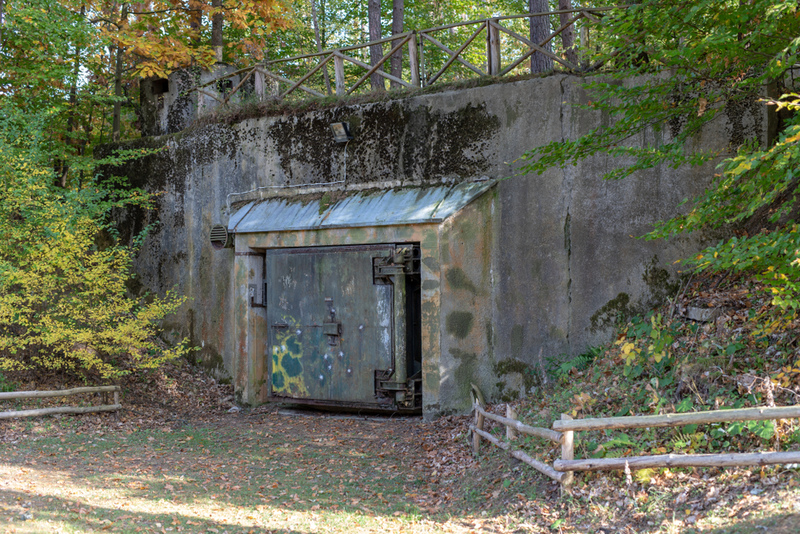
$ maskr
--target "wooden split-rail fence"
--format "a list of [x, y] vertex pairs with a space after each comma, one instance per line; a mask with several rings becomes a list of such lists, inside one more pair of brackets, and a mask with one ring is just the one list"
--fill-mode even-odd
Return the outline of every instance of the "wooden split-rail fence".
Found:
[[[554, 422], [551, 429], [528, 426], [519, 421], [511, 408], [507, 407], [506, 417], [490, 413], [476, 403], [474, 407], [475, 423], [470, 428], [473, 438], [473, 452], [477, 455], [480, 448], [480, 440], [484, 439], [504, 450], [548, 477], [559, 482], [567, 492], [573, 483], [574, 472], [606, 470], [631, 470], [649, 468], [762, 466], [766, 465], [800, 463], [800, 451], [714, 454], [674, 454], [588, 459], [574, 459], [574, 433], [580, 431], [684, 426], [692, 424], [705, 424], [800, 418], [800, 405], [781, 407], [766, 407], [645, 416], [575, 419], [565, 414]], [[561, 445], [561, 458], [554, 461], [552, 466], [533, 458], [521, 450], [513, 448], [511, 442], [519, 433], [539, 437]], [[483, 429], [487, 418], [505, 426], [507, 442], [494, 436]]]
[[[80, 394], [101, 393], [103, 404], [96, 406], [70, 406], [8, 411], [0, 411], [0, 419], [31, 417], [58, 414], [79, 414], [117, 411], [121, 409], [119, 398], [120, 386], [100, 386], [96, 387], [83, 387], [63, 390], [41, 391], [0, 392], [0, 401], [26, 399], [34, 399], [70, 396]], [[108, 395], [113, 393], [113, 404], [108, 404]]]
[[[582, 49], [588, 48], [590, 26], [600, 22], [600, 17], [617, 7], [583, 8], [497, 17], [450, 24], [422, 30], [414, 30], [361, 44], [268, 61], [232, 72], [193, 89], [225, 105], [246, 87], [259, 98], [270, 97], [285, 98], [297, 90], [318, 97], [334, 94], [340, 96], [350, 95], [365, 86], [365, 82], [375, 75], [391, 82], [391, 88], [417, 88], [429, 86], [446, 79], [445, 74], [457, 66], [476, 76], [500, 76], [520, 72], [520, 66], [537, 53], [571, 71], [580, 72], [595, 70], [600, 64], [591, 64], [587, 58], [579, 61], [573, 33], [577, 26]], [[519, 33], [520, 28], [512, 28], [514, 21], [547, 17], [549, 27], [551, 18], [557, 15], [560, 25], [541, 41], [534, 42]], [[397, 54], [408, 58], [399, 76], [385, 71], [385, 65]], [[373, 64], [366, 62], [366, 51], [373, 47], [388, 47], [389, 51]], [[447, 46], [439, 33], [447, 32], [449, 36], [460, 30], [467, 35], [459, 45]], [[561, 54], [553, 53], [551, 44], [559, 35], [565, 43], [572, 42]], [[476, 55], [474, 49], [485, 41], [485, 51]], [[331, 64], [334, 72], [334, 84], [330, 85], [329, 70]], [[312, 77], [324, 79], [324, 83], [309, 83]]]

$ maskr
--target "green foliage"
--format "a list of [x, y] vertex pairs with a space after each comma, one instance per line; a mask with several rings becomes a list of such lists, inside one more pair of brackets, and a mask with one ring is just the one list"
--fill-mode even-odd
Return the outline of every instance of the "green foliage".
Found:
[[3, 373], [0, 373], [0, 392], [11, 392], [16, 390], [16, 384], [12, 381], [7, 378]]
[[620, 346], [620, 352], [625, 364], [625, 375], [640, 376], [644, 366], [653, 366], [661, 370], [674, 363], [672, 344], [676, 336], [678, 324], [674, 322], [668, 324], [660, 313], [651, 313], [643, 318], [634, 316], [629, 324], [624, 336], [620, 337], [615, 343]]
[[[663, 238], [682, 233], [721, 228], [732, 229], [754, 219], [766, 231], [744, 231], [690, 260], [699, 271], [744, 271], [758, 274], [778, 307], [792, 316], [800, 309], [800, 239], [792, 216], [800, 186], [797, 173], [800, 161], [800, 98], [792, 87], [790, 68], [798, 62], [800, 23], [797, 2], [785, 0], [755, 0], [751, 2], [708, 0], [645, 0], [605, 17], [596, 39], [599, 44], [596, 59], [614, 67], [605, 79], [587, 84], [591, 100], [586, 107], [598, 111], [610, 120], [581, 138], [542, 146], [528, 153], [526, 171], [542, 172], [549, 167], [565, 167], [588, 157], [606, 155], [621, 161], [605, 178], [615, 179], [656, 167], [674, 168], [721, 161], [711, 186], [688, 205], [685, 214], [658, 225], [649, 238]], [[708, 125], [719, 120], [724, 112], [771, 105], [781, 112], [783, 130], [774, 144], [762, 147], [757, 140], [744, 139], [738, 131], [731, 132], [732, 149], [725, 153], [698, 150], [693, 140]], [[779, 98], [761, 98], [765, 87], [777, 87]], [[641, 134], [651, 142], [632, 142], [633, 136]]]
[[5, 105], [0, 123], [0, 370], [63, 369], [74, 372], [92, 372], [106, 378], [122, 374], [133, 368], [149, 368], [186, 353], [185, 344], [165, 349], [156, 337], [159, 322], [181, 305], [183, 299], [170, 294], [162, 298], [152, 297], [145, 303], [129, 298], [126, 292], [126, 283], [131, 277], [132, 250], [118, 245], [100, 246], [97, 238], [103, 233], [113, 232], [108, 217], [110, 209], [136, 203], [146, 203], [147, 198], [138, 191], [122, 193], [106, 189], [95, 179], [78, 189], [63, 189], [56, 186], [49, 153], [41, 144], [42, 125], [47, 119], [20, 113], [12, 105]]
[[557, 380], [567, 380], [573, 371], [578, 372], [582, 371], [588, 368], [594, 360], [604, 352], [604, 348], [599, 346], [589, 348], [583, 353], [575, 357], [561, 361], [561, 359], [557, 360], [548, 361], [549, 373]]

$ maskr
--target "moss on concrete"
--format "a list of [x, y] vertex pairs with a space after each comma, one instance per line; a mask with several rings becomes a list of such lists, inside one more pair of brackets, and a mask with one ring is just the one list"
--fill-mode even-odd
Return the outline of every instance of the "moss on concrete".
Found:
[[524, 394], [538, 384], [538, 378], [534, 369], [529, 364], [514, 358], [500, 361], [493, 366], [494, 373], [499, 379], [505, 377], [510, 374], [518, 374], [521, 378], [524, 391], [522, 392], [515, 390], [506, 391], [507, 385], [503, 380], [498, 381], [496, 385], [501, 402], [509, 402], [515, 400], [519, 397], [520, 393]]
[[225, 368], [222, 355], [212, 349], [209, 345], [199, 350], [199, 356], [196, 361], [204, 368], [210, 372], [214, 377], [226, 377], [228, 373]]
[[452, 347], [449, 352], [459, 363], [454, 372], [454, 384], [458, 390], [457, 398], [462, 399], [470, 399], [471, 384], [476, 382], [478, 357], [475, 353], [460, 350]]
[[321, 215], [331, 206], [332, 202], [331, 196], [330, 192], [325, 192], [319, 200], [319, 209], [318, 213]]
[[445, 276], [451, 288], [456, 289], [463, 289], [468, 291], [474, 295], [478, 292], [477, 288], [462, 269], [458, 267], [455, 267], [448, 269]]
[[648, 302], [648, 307], [660, 304], [676, 294], [679, 288], [678, 282], [673, 279], [668, 271], [660, 266], [657, 256], [654, 255], [649, 264], [646, 265], [642, 278], [649, 288], [651, 295], [650, 302]]
[[448, 314], [446, 318], [446, 328], [447, 332], [460, 339], [464, 339], [468, 336], [472, 329], [474, 319], [473, 314], [468, 312], [455, 311]]
[[636, 310], [630, 301], [630, 297], [627, 293], [621, 292], [614, 298], [609, 301], [594, 313], [590, 319], [590, 331], [593, 333], [598, 331], [615, 325], [626, 320], [631, 316], [635, 314]]

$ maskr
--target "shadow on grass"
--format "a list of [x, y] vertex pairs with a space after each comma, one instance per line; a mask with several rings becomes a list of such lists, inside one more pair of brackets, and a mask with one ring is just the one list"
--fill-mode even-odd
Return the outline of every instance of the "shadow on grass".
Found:
[[[188, 532], [201, 528], [185, 524], [189, 521], [204, 521], [210, 508], [240, 508], [243, 515], [304, 513], [303, 521], [312, 521], [315, 516], [338, 522], [361, 521], [370, 524], [377, 518], [390, 518], [398, 523], [422, 521], [447, 522], [448, 517], [423, 511], [414, 501], [415, 496], [430, 489], [419, 471], [412, 468], [414, 450], [421, 445], [408, 436], [413, 422], [312, 421], [294, 418], [274, 418], [225, 427], [187, 427], [168, 432], [144, 430], [131, 433], [77, 434], [17, 443], [14, 448], [0, 451], [0, 462], [28, 471], [27, 478], [53, 484], [55, 477], [67, 480], [67, 487], [94, 492], [91, 503], [103, 499], [103, 492], [148, 507], [164, 502], [178, 509], [178, 523]], [[78, 522], [82, 515], [69, 512], [55, 490], [35, 489], [57, 503], [45, 506], [55, 521]], [[170, 527], [174, 514], [126, 513], [138, 521]], [[212, 529], [247, 531], [243, 526], [210, 523]], [[201, 519], [190, 513], [193, 506], [206, 509]], [[15, 490], [26, 488], [21, 483], [10, 485]], [[104, 527], [95, 521], [90, 528]], [[99, 516], [113, 512], [108, 507]], [[286, 523], [284, 528], [295, 528], [294, 524]]]
[[769, 516], [756, 519], [742, 521], [734, 525], [705, 532], [709, 534], [747, 534], [768, 532], [771, 534], [797, 534], [800, 530], [800, 514], [796, 513], [777, 513]]
[[[178, 513], [153, 513], [117, 508], [90, 505], [77, 499], [68, 500], [58, 497], [43, 495], [37, 498], [26, 492], [0, 490], [0, 498], [6, 503], [18, 503], [17, 507], [10, 509], [1, 507], [0, 524], [12, 528], [14, 532], [40, 532], [51, 531], [60, 525], [81, 531], [136, 532], [216, 532], [223, 533], [254, 532], [274, 534], [306, 534], [316, 530], [271, 529], [255, 524], [237, 524]], [[31, 518], [24, 521], [20, 518], [22, 510], [31, 514]]]

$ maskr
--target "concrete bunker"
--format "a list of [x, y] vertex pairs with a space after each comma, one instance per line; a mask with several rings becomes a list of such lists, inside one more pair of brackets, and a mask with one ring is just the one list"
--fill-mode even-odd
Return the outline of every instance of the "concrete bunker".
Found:
[[[362, 103], [341, 102], [328, 108], [205, 121], [177, 133], [128, 142], [127, 148], [159, 149], [114, 171], [135, 186], [157, 193], [154, 211], [128, 210], [116, 217], [122, 234], [129, 241], [141, 228], [151, 228], [134, 263], [141, 291], [176, 291], [190, 299], [165, 325], [168, 340], [188, 338], [197, 349], [194, 357], [220, 380], [233, 381], [239, 401], [256, 406], [270, 396], [268, 311], [263, 284], [270, 250], [309, 248], [305, 263], [324, 262], [338, 255], [320, 247], [389, 245], [387, 257], [409, 245], [420, 247], [419, 301], [422, 409], [426, 419], [471, 410], [470, 387], [474, 383], [490, 402], [532, 395], [549, 363], [611, 340], [616, 313], [640, 309], [663, 296], [666, 278], [677, 273], [674, 262], [704, 247], [706, 236], [693, 234], [664, 242], [634, 239], [650, 230], [654, 222], [673, 216], [680, 201], [702, 193], [714, 171], [714, 165], [674, 169], [663, 166], [614, 182], [599, 179], [622, 162], [601, 153], [562, 169], [553, 168], [540, 175], [525, 173], [519, 155], [557, 139], [575, 139], [611, 120], [591, 107], [581, 78], [558, 74], [546, 77]], [[763, 106], [753, 105], [730, 117], [726, 113], [691, 141], [691, 149], [725, 151], [747, 123], [747, 137], [765, 142], [768, 122]], [[342, 318], [341, 298], [319, 289], [317, 345], [323, 348], [342, 320], [342, 340], [353, 330]], [[408, 195], [423, 206], [436, 189], [443, 187], [436, 219], [379, 219], [379, 215]], [[165, 107], [156, 134], [181, 128], [181, 111], [200, 108], [170, 105], [171, 98], [182, 98], [180, 80], [169, 78], [169, 91], [158, 96]], [[444, 219], [441, 210], [460, 188], [488, 188]], [[331, 140], [329, 124], [348, 120], [356, 138], [343, 147]], [[630, 138], [630, 146], [645, 146], [670, 134], [662, 127]], [[251, 220], [260, 209], [276, 226], [247, 229], [234, 216]], [[371, 213], [374, 220], [337, 224], [338, 214]], [[229, 204], [231, 199], [256, 200], [246, 212]], [[214, 242], [237, 249], [215, 250]], [[334, 318], [324, 303], [331, 296]], [[376, 369], [395, 369], [384, 361]], [[209, 228], [219, 229], [209, 243]], [[351, 267], [343, 258], [337, 270]]]
[[[496, 182], [490, 180], [449, 185], [422, 186], [344, 193], [337, 201], [326, 195], [281, 195], [245, 204], [232, 215], [226, 227], [234, 248], [234, 326], [239, 346], [234, 361], [234, 385], [243, 402], [251, 404], [274, 401], [374, 411], [427, 413], [439, 406], [440, 391], [456, 388], [456, 376], [443, 367], [441, 352], [449, 342], [442, 335], [470, 343], [473, 354], [487, 353], [489, 341], [483, 328], [473, 328], [476, 294], [483, 293], [488, 300], [477, 307], [487, 308], [491, 288], [479, 289], [488, 276], [472, 281], [466, 273], [476, 270], [487, 274], [491, 269], [491, 218], [494, 195], [487, 194]], [[447, 279], [460, 279], [463, 291], [452, 288]], [[477, 257], [463, 251], [488, 251]]]

